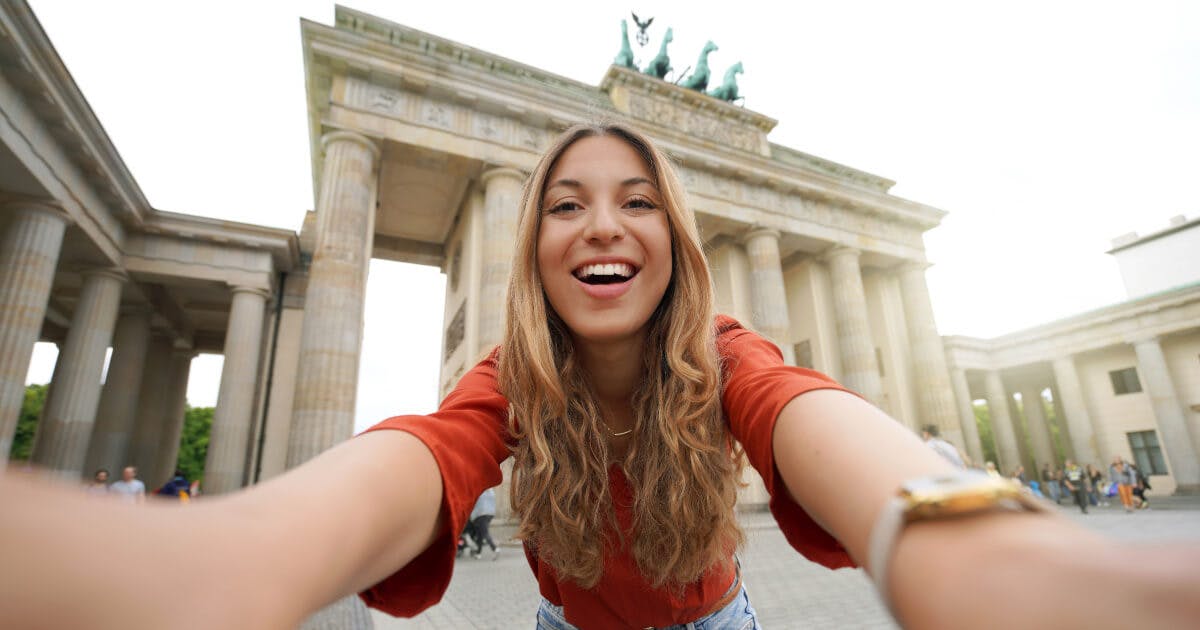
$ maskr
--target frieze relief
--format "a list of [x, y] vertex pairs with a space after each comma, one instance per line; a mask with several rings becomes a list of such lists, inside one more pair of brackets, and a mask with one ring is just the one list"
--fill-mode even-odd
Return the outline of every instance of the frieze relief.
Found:
[[462, 105], [381, 86], [353, 78], [347, 78], [346, 93], [347, 105], [429, 127], [442, 129], [494, 143], [518, 147], [526, 150], [539, 152], [550, 143], [550, 131], [529, 125], [515, 118], [479, 111]]
[[705, 140], [751, 152], [759, 152], [761, 148], [761, 131], [740, 127], [736, 124], [696, 110], [682, 107], [670, 101], [644, 94], [630, 93], [628, 103], [630, 115]]
[[919, 229], [906, 226], [899, 221], [879, 216], [873, 216], [846, 206], [804, 197], [798, 194], [781, 191], [767, 184], [754, 184], [716, 175], [686, 166], [679, 166], [680, 180], [690, 192], [723, 199], [732, 203], [753, 207], [849, 232], [866, 235], [883, 240], [912, 247], [923, 248], [923, 241]]

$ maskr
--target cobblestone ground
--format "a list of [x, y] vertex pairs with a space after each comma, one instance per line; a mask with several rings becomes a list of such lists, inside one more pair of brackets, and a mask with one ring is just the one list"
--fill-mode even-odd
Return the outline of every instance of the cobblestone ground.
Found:
[[[742, 555], [745, 583], [763, 627], [771, 630], [797, 628], [895, 628], [862, 570], [831, 571], [805, 561], [789, 547], [768, 514], [748, 514], [743, 518], [749, 541]], [[442, 602], [413, 619], [397, 619], [372, 610], [376, 630], [532, 629], [539, 597], [535, 584], [519, 546], [505, 546], [496, 562], [489, 561], [490, 553], [485, 550], [483, 560], [460, 559], [450, 586]], [[1061, 511], [1083, 526], [1122, 539], [1147, 541], [1200, 540], [1200, 498], [1180, 499], [1156, 499], [1153, 508], [1126, 515], [1119, 507], [1093, 507], [1087, 516], [1064, 504]]]

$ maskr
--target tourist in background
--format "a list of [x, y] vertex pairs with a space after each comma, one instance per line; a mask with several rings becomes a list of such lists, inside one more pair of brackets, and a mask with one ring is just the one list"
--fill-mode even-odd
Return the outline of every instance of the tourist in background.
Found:
[[101, 468], [96, 471], [92, 479], [86, 486], [86, 492], [91, 495], [107, 495], [109, 492], [108, 481], [108, 470]]
[[141, 503], [145, 501], [145, 487], [143, 482], [137, 478], [137, 469], [132, 466], [126, 466], [122, 472], [122, 479], [109, 485], [109, 493], [121, 497], [125, 502], [132, 503]]
[[488, 488], [480, 495], [470, 516], [471, 523], [474, 529], [475, 548], [472, 553], [473, 557], [477, 559], [481, 557], [482, 548], [485, 541], [492, 551], [492, 560], [497, 560], [499, 553], [499, 548], [492, 539], [489, 529], [490, 523], [493, 519], [496, 511], [496, 496], [494, 488]]
[[940, 432], [938, 427], [932, 423], [923, 427], [922, 432], [922, 438], [928, 446], [956, 467], [960, 469], [966, 469], [966, 458], [962, 451], [949, 442], [940, 438]]
[[1132, 492], [1135, 498], [1136, 506], [1140, 509], [1145, 509], [1149, 507], [1148, 501], [1145, 496], [1146, 491], [1151, 489], [1148, 477], [1144, 475], [1140, 467], [1131, 462], [1128, 465], [1132, 471], [1134, 476], [1134, 485]]
[[1114, 456], [1113, 462], [1109, 470], [1110, 480], [1117, 485], [1118, 493], [1122, 504], [1126, 512], [1133, 512], [1133, 487], [1135, 483], [1135, 478], [1132, 470], [1123, 460], [1120, 456]]
[[1079, 507], [1082, 513], [1087, 514], [1086, 479], [1085, 471], [1072, 460], [1068, 458], [1065, 463], [1065, 468], [1063, 474], [1063, 481], [1066, 487], [1073, 495], [1076, 503]]

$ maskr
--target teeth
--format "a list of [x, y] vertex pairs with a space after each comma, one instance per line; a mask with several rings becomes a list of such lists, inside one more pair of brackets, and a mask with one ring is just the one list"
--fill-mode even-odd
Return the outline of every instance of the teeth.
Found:
[[576, 273], [577, 277], [583, 278], [589, 276], [619, 276], [627, 278], [633, 276], [633, 269], [631, 265], [620, 263], [613, 264], [596, 264], [586, 265], [580, 268]]

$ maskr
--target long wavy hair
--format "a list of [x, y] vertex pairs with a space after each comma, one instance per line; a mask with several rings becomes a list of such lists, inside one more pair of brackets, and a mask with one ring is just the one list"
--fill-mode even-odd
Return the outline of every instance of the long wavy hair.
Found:
[[[695, 218], [669, 159], [643, 135], [621, 124], [577, 125], [565, 131], [542, 158], [524, 187], [508, 294], [505, 331], [499, 361], [499, 386], [510, 403], [509, 430], [514, 441], [511, 504], [520, 524], [518, 532], [559, 575], [589, 589], [600, 580], [605, 549], [627, 543], [643, 576], [655, 587], [687, 585], [711, 569], [727, 567], [733, 552], [745, 539], [733, 513], [744, 460], [723, 419], [720, 401], [721, 368], [715, 345], [713, 289]], [[568, 328], [550, 306], [537, 269], [537, 240], [543, 213], [541, 202], [549, 174], [564, 151], [579, 139], [606, 135], [628, 142], [645, 159], [663, 199], [672, 237], [673, 276], [649, 322], [641, 381], [631, 400], [636, 416], [632, 445], [619, 463], [632, 488], [632, 540], [627, 540], [616, 520], [609, 488], [609, 433], [589, 377], [578, 359]]]

